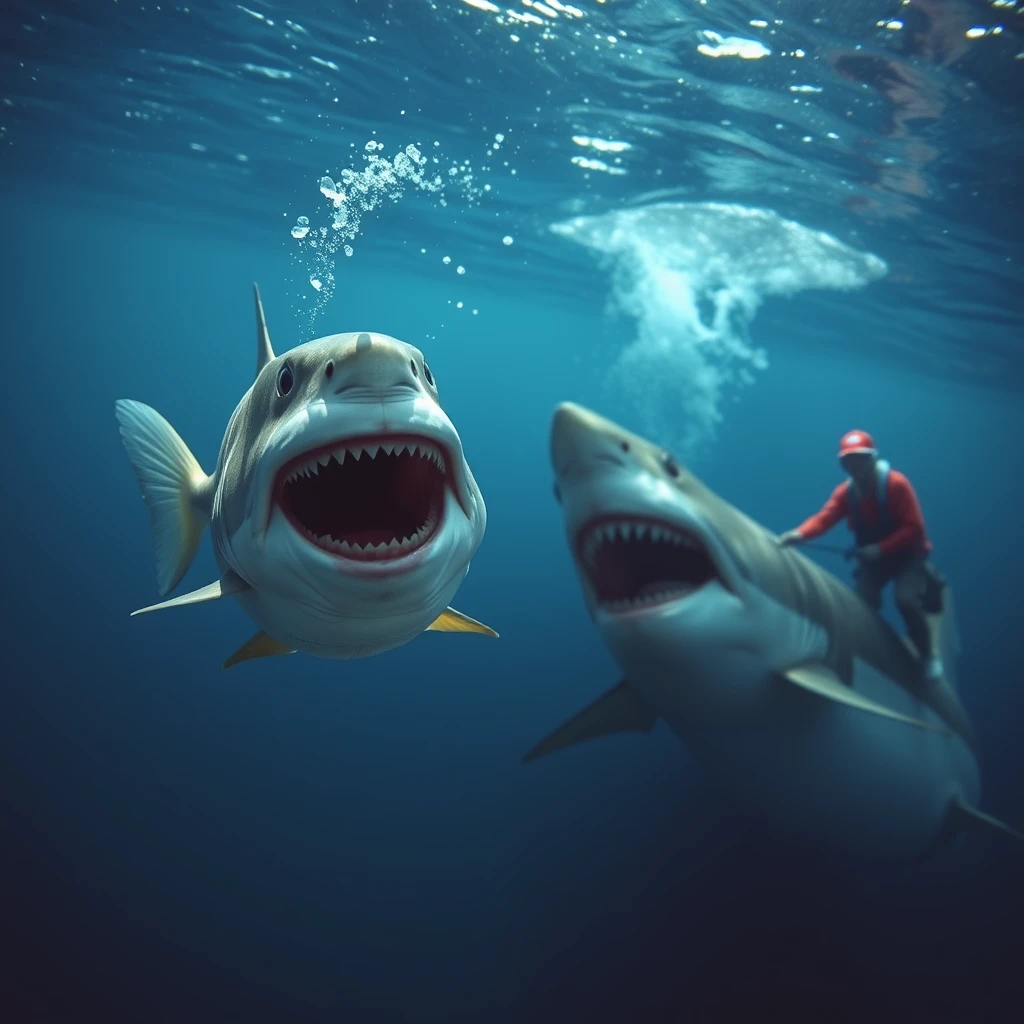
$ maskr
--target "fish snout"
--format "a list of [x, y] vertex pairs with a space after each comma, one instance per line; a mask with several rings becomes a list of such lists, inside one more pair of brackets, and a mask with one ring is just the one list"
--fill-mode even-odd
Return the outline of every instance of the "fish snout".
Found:
[[579, 405], [564, 401], [557, 406], [552, 420], [550, 440], [552, 465], [557, 476], [564, 477], [598, 463], [607, 465], [622, 466], [626, 464], [625, 454], [630, 448], [613, 424]]
[[360, 333], [335, 364], [330, 385], [334, 394], [343, 395], [347, 392], [409, 391], [418, 393], [424, 390], [423, 372], [408, 347], [384, 335]]

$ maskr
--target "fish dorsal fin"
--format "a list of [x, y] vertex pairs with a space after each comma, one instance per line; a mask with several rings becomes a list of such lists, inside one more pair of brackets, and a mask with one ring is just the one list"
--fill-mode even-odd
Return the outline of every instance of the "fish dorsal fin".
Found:
[[257, 322], [257, 350], [256, 375], [258, 376], [266, 364], [275, 358], [270, 339], [258, 286], [254, 283], [254, 292]]
[[169, 608], [206, 602], [235, 594], [249, 589], [249, 585], [236, 574], [229, 572], [221, 579], [187, 594], [153, 605], [132, 611], [131, 616]]
[[223, 663], [222, 668], [226, 669], [247, 660], [286, 654], [296, 653], [293, 649], [263, 632], [259, 631], [251, 637]]
[[951, 736], [946, 726], [926, 722], [900, 713], [864, 696], [845, 684], [826, 666], [818, 664], [797, 666], [779, 674], [780, 679], [831, 701], [909, 725]]
[[570, 746], [601, 736], [625, 732], [649, 733], [655, 725], [658, 714], [624, 679], [542, 740], [523, 756], [521, 764]]
[[482, 623], [457, 611], [457, 610], [449, 606], [433, 623], [427, 627], [427, 631], [439, 631], [477, 633], [494, 637], [499, 635], [496, 631]]

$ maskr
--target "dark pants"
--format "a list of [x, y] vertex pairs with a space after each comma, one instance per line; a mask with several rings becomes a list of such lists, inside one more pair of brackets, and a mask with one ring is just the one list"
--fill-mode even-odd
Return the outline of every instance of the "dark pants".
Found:
[[873, 608], [880, 609], [883, 588], [891, 581], [895, 580], [895, 603], [906, 625], [909, 636], [923, 660], [932, 654], [931, 636], [926, 617], [926, 599], [930, 597], [936, 581], [935, 573], [925, 556], [914, 554], [891, 557], [883, 557], [874, 562], [859, 561], [854, 573], [855, 590]]

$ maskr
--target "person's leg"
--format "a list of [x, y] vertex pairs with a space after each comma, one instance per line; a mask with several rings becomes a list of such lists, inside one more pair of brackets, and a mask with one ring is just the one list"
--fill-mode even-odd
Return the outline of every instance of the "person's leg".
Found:
[[928, 581], [923, 559], [914, 557], [897, 573], [895, 583], [895, 599], [897, 607], [906, 625], [909, 636], [930, 674], [941, 671], [940, 667], [932, 663], [933, 650], [931, 636], [924, 608], [924, 604]]
[[888, 575], [882, 570], [882, 566], [877, 563], [859, 562], [855, 568], [853, 575], [855, 592], [871, 607], [878, 611], [881, 606], [881, 591], [888, 579]]

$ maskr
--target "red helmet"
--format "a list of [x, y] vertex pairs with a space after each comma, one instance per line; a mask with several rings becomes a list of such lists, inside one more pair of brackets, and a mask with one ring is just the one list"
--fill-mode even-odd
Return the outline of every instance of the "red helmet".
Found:
[[867, 432], [860, 430], [853, 430], [848, 432], [840, 439], [838, 456], [841, 458], [846, 455], [856, 453], [868, 453], [877, 456], [877, 450], [873, 438]]

